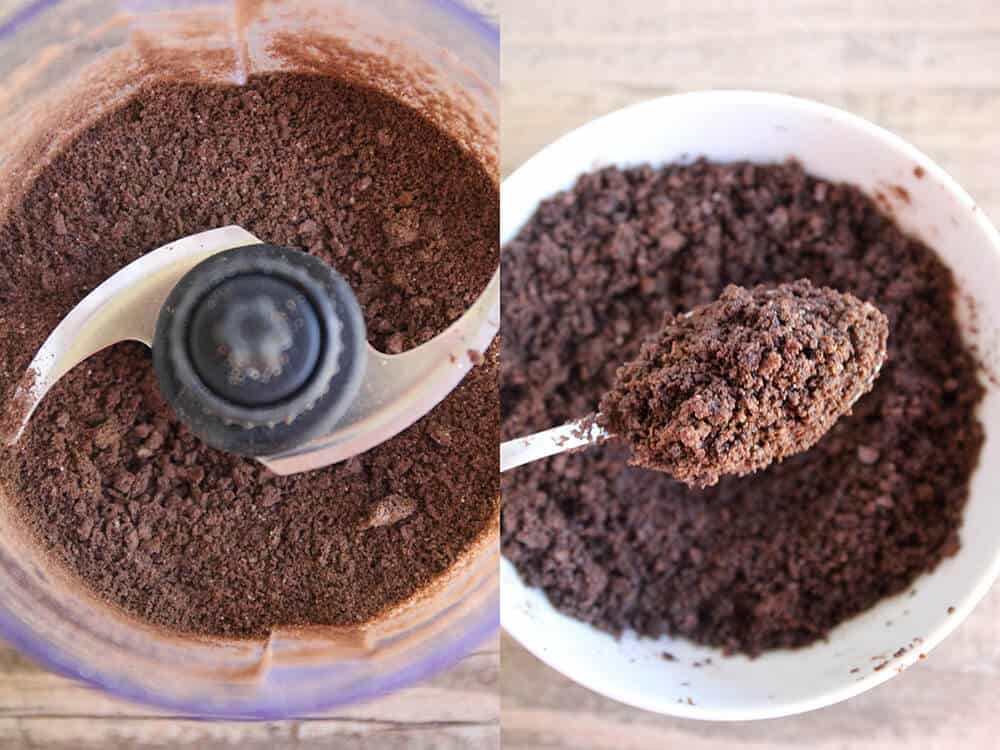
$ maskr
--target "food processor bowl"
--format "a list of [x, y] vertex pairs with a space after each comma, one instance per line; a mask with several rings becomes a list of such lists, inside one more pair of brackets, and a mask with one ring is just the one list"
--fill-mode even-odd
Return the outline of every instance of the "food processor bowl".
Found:
[[[452, 0], [348, 0], [280, 3], [125, 0], [38, 0], [19, 6], [0, 20], [0, 171], [7, 187], [0, 208], [30, 182], [32, 171], [44, 154], [62, 146], [78, 126], [128, 95], [139, 82], [169, 70], [170, 77], [209, 82], [243, 83], [250, 73], [277, 70], [324, 72], [334, 69], [401, 99], [447, 131], [496, 178], [499, 69], [499, 31]], [[7, 503], [0, 502], [0, 635], [40, 664], [119, 696], [191, 716], [269, 719], [298, 715], [378, 696], [443, 670], [496, 631], [499, 619], [496, 517], [489, 533], [439, 581], [372, 625], [358, 629], [315, 628], [276, 630], [267, 642], [190, 637], [158, 630], [97, 599], [61, 568], [48, 564]], [[359, 53], [392, 63], [374, 68], [353, 62]]]

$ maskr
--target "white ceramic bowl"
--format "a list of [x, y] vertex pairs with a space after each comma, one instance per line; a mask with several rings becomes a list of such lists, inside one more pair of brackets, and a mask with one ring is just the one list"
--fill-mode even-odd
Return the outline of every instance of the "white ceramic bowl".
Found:
[[[712, 720], [758, 719], [799, 713], [847, 699], [886, 681], [930, 651], [966, 617], [1000, 573], [1000, 505], [995, 488], [1000, 486], [1000, 388], [987, 382], [988, 392], [980, 411], [987, 435], [965, 513], [961, 552], [915, 582], [913, 591], [887, 600], [835, 629], [828, 640], [800, 650], [770, 652], [754, 660], [730, 656], [683, 641], [664, 638], [654, 641], [627, 634], [619, 640], [557, 612], [539, 590], [526, 587], [508, 560], [501, 563], [501, 625], [522, 645], [553, 668], [590, 689], [627, 704], [666, 714]], [[983, 354], [988, 369], [1000, 372], [1000, 236], [962, 188], [926, 156], [899, 138], [858, 117], [818, 103], [769, 93], [718, 91], [671, 96], [638, 104], [595, 120], [546, 147], [503, 182], [501, 192], [501, 243], [508, 242], [546, 196], [570, 187], [578, 175], [604, 165], [664, 164], [704, 156], [712, 160], [772, 162], [794, 157], [813, 175], [855, 184], [891, 207], [900, 225], [932, 246], [953, 270], [962, 296], [959, 306], [967, 336]], [[662, 652], [669, 651], [678, 661], [664, 661]], [[901, 186], [909, 196], [908, 202], [893, 186]], [[692, 666], [708, 657], [710, 665]]]

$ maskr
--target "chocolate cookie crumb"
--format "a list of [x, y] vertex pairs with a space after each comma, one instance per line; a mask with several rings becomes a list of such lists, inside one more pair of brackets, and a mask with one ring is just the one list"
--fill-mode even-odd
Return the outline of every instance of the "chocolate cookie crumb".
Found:
[[[207, 448], [177, 420], [160, 396], [147, 348], [126, 344], [101, 352], [68, 374], [49, 394], [16, 448], [0, 454], [0, 482], [6, 504], [33, 532], [40, 547], [98, 596], [134, 616], [168, 630], [212, 636], [264, 638], [276, 626], [364, 625], [429, 586], [490, 533], [497, 513], [497, 343], [455, 391], [418, 423], [394, 438], [346, 462], [294, 476], [275, 476], [258, 463]], [[378, 350], [407, 350], [443, 330], [480, 294], [498, 264], [498, 189], [485, 167], [442, 130], [402, 103], [372, 90], [323, 76], [276, 73], [251, 77], [245, 86], [158, 82], [144, 85], [116, 109], [107, 111], [44, 165], [0, 227], [0, 393], [8, 394], [37, 349], [58, 321], [97, 284], [145, 252], [183, 236], [231, 223], [243, 226], [266, 242], [309, 250], [348, 278], [363, 307], [370, 341]]]
[[683, 314], [668, 317], [662, 329], [643, 344], [639, 357], [618, 370], [615, 386], [601, 401], [601, 422], [608, 432], [625, 440], [632, 450], [632, 464], [665, 472], [695, 488], [715, 485], [723, 474], [745, 475], [812, 447], [872, 384], [885, 356], [888, 331], [885, 315], [849, 294], [814, 287], [805, 279], [794, 283], [745, 289], [730, 284], [716, 301]]
[[411, 498], [396, 494], [391, 494], [382, 498], [375, 503], [362, 526], [365, 529], [369, 529], [393, 525], [407, 518], [417, 510], [417, 502]]
[[[952, 274], [930, 247], [903, 232], [869, 197], [855, 187], [810, 176], [798, 164], [698, 163], [602, 169], [580, 177], [572, 188], [543, 202], [503, 251], [501, 400], [506, 438], [529, 434], [590, 414], [613, 385], [618, 367], [639, 355], [641, 344], [669, 316], [712, 301], [731, 283], [747, 287], [805, 279], [872, 302], [889, 320], [888, 356], [874, 388], [811, 449], [744, 478], [724, 478], [714, 487], [694, 491], [665, 474], [628, 465], [629, 449], [615, 441], [520, 467], [501, 476], [503, 551], [528, 585], [542, 588], [556, 609], [614, 634], [629, 629], [652, 639], [664, 634], [747, 654], [813, 643], [838, 624], [896, 593], [910, 590], [916, 577], [936, 566], [957, 537], [984, 433], [975, 411], [983, 396], [975, 358], [963, 341], [955, 315], [957, 291]], [[866, 465], [857, 457], [860, 445], [879, 450], [879, 461]], [[682, 248], [664, 248], [660, 240], [673, 230], [685, 238]]]

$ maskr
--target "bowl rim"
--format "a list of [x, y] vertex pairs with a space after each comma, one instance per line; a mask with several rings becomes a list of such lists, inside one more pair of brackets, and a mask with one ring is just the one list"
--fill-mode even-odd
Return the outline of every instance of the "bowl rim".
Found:
[[[510, 600], [503, 594], [513, 586], [527, 587], [501, 549], [501, 628], [530, 653], [555, 671], [594, 692], [633, 707], [665, 715], [711, 721], [741, 721], [777, 718], [808, 712], [850, 699], [888, 681], [931, 651], [959, 626], [988, 592], [1000, 574], [1000, 549], [998, 545], [991, 562], [962, 598], [956, 600], [953, 613], [942, 615], [939, 623], [925, 634], [920, 647], [892, 661], [892, 668], [870, 672], [860, 679], [847, 681], [840, 687], [809, 697], [776, 703], [772, 706], [748, 710], [738, 706], [727, 708], [682, 704], [658, 695], [654, 698], [631, 691], [626, 679], [614, 684], [597, 684], [572, 664], [556, 663], [539, 638], [542, 628], [522, 628], [504, 603]], [[829, 119], [835, 123], [864, 132], [887, 149], [896, 151], [934, 180], [961, 205], [971, 209], [971, 217], [976, 226], [989, 240], [995, 252], [1000, 253], [1000, 234], [981, 210], [977, 210], [975, 200], [946, 171], [908, 141], [871, 121], [842, 109], [813, 100], [776, 92], [747, 89], [708, 89], [667, 95], [644, 100], [599, 116], [567, 132], [539, 150], [504, 179], [501, 184], [501, 208], [504, 204], [503, 192], [513, 190], [557, 150], [567, 149], [591, 131], [627, 123], [677, 103], [692, 104], [722, 100], [741, 101], [747, 105], [766, 103], [794, 111]], [[567, 615], [553, 608], [559, 618], [573, 619]], [[505, 224], [501, 216], [501, 238], [505, 233]]]

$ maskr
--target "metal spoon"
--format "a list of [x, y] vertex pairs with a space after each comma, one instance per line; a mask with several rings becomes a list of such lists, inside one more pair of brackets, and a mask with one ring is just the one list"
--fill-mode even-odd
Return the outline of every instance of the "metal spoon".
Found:
[[[592, 414], [562, 425], [529, 435], [504, 442], [500, 447], [500, 469], [501, 473], [528, 463], [561, 453], [578, 449], [603, 442], [614, 437], [598, 424], [599, 414]], [[869, 390], [881, 371], [881, 362], [871, 376], [862, 383], [852, 398], [848, 410]]]

